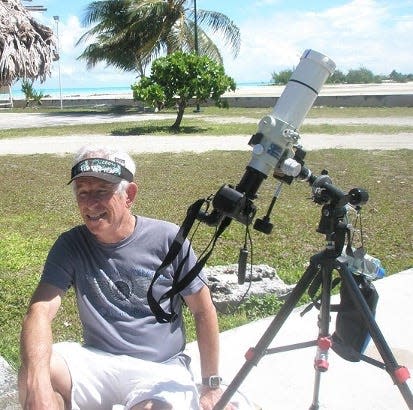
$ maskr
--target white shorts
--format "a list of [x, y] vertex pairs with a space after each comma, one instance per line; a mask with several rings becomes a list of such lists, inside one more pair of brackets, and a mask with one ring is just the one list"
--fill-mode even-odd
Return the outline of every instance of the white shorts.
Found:
[[198, 410], [199, 406], [197, 389], [190, 371], [179, 358], [165, 364], [146, 361], [128, 356], [120, 356], [111, 354], [95, 349], [81, 346], [77, 343], [64, 342], [55, 344], [52, 350], [62, 356], [68, 366], [72, 380], [72, 410], [111, 410], [113, 406], [120, 405], [127, 409], [144, 400], [155, 399], [169, 403], [177, 410]]

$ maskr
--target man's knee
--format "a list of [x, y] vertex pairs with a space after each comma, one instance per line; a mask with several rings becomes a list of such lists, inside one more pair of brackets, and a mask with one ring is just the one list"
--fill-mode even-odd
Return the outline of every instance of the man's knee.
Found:
[[154, 399], [149, 399], [151, 400], [146, 400], [135, 405], [130, 409], [133, 410], [171, 410], [174, 408], [170, 404], [163, 401], [158, 400]]
[[51, 359], [50, 365], [51, 377], [51, 382], [54, 390], [60, 394], [65, 402], [66, 406], [70, 408], [71, 397], [72, 383], [70, 372], [68, 367], [65, 361], [62, 356], [56, 353], [53, 353]]

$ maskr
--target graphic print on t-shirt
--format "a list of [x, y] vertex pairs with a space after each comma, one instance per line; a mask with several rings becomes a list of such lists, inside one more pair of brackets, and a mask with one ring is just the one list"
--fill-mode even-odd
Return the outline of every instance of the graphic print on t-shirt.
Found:
[[[95, 274], [88, 274], [84, 275], [84, 294], [88, 295], [89, 301], [102, 317], [110, 321], [121, 320], [126, 320], [140, 317], [140, 318], [153, 315], [147, 303], [147, 290], [155, 273], [138, 267], [129, 272], [113, 272], [110, 275], [101, 269]], [[159, 282], [168, 281], [161, 276]]]

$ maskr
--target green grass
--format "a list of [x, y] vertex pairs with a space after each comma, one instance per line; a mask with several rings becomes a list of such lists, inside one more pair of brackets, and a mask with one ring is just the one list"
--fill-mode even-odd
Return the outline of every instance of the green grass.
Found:
[[[167, 135], [178, 134], [170, 129], [173, 120], [157, 120], [155, 125], [153, 121], [147, 121], [118, 123], [96, 124], [68, 126], [51, 126], [47, 128], [24, 128], [18, 129], [0, 130], [0, 139], [11, 138], [49, 136], [86, 135], [101, 134], [119, 136], [148, 135], [159, 135], [163, 136]], [[187, 135], [218, 135], [222, 136], [229, 135], [253, 135], [257, 130], [257, 124], [237, 124], [231, 123], [227, 124], [206, 122], [201, 120], [185, 119], [182, 124], [179, 132], [182, 136]], [[387, 134], [394, 134], [404, 132], [413, 132], [413, 126], [365, 125], [347, 125], [322, 124], [318, 125], [303, 125], [299, 131], [303, 134], [317, 133], [322, 134], [376, 133]]]
[[[50, 247], [60, 233], [81, 222], [76, 209], [70, 187], [66, 186], [71, 162], [69, 156], [41, 155], [13, 156], [0, 156], [0, 224], [0, 323], [0, 354], [16, 367], [19, 363], [18, 344], [21, 322], [32, 292], [39, 278], [45, 258]], [[340, 150], [309, 151], [305, 163], [316, 174], [327, 168], [335, 184], [345, 192], [354, 187], [363, 187], [369, 191], [370, 198], [363, 211], [363, 225], [366, 238], [365, 244], [369, 253], [380, 258], [390, 275], [413, 266], [413, 252], [411, 238], [413, 225], [411, 215], [413, 196], [411, 188], [413, 180], [413, 150], [385, 151]], [[134, 210], [138, 214], [170, 220], [179, 224], [183, 221], [187, 207], [197, 199], [213, 195], [223, 183], [238, 184], [250, 159], [250, 152], [223, 152], [215, 151], [201, 154], [185, 153], [143, 154], [134, 156], [138, 165], [140, 191]], [[291, 186], [285, 186], [273, 213], [274, 232], [269, 236], [253, 231], [254, 263], [265, 263], [276, 268], [281, 278], [288, 283], [295, 283], [302, 274], [310, 256], [324, 247], [324, 237], [316, 232], [322, 209], [311, 200], [311, 189], [307, 183], [294, 182]], [[224, 330], [273, 313], [279, 308], [279, 301], [271, 295], [263, 299], [250, 301], [232, 315], [220, 315], [220, 329]], [[244, 227], [233, 221], [218, 243], [208, 264], [213, 265], [237, 263], [239, 247], [243, 245]], [[73, 292], [69, 291], [54, 325], [55, 340], [82, 340]], [[320, 109], [319, 116], [339, 117], [338, 113], [364, 116], [412, 116], [413, 109], [342, 109]], [[260, 187], [259, 196], [255, 203], [258, 209], [257, 216], [265, 216], [276, 181], [270, 176]], [[198, 255], [208, 242], [213, 229], [201, 224], [194, 243]], [[233, 109], [231, 116], [253, 114], [258, 118], [269, 111]], [[148, 133], [165, 126], [157, 121], [147, 125]], [[187, 317], [189, 340], [194, 338], [193, 322]], [[206, 121], [194, 126], [202, 130], [211, 123]], [[205, 117], [213, 115], [215, 107], [204, 111]], [[130, 125], [116, 123], [116, 127], [137, 127], [136, 123]], [[40, 132], [47, 133], [49, 129], [43, 128]], [[336, 132], [345, 133], [345, 128]]]
[[[100, 134], [120, 136], [135, 135], [170, 135], [175, 133], [170, 128], [174, 121], [174, 111], [164, 111], [171, 115], [171, 119], [156, 119], [157, 114], [153, 114], [152, 120], [134, 121], [127, 121], [129, 114], [137, 113], [129, 109], [122, 113], [125, 122], [115, 122], [109, 123], [51, 126], [43, 128], [20, 128], [0, 130], [0, 139], [33, 136], [55, 136]], [[207, 135], [231, 135], [236, 134], [251, 135], [257, 131], [257, 123], [265, 115], [269, 113], [272, 109], [249, 109], [241, 108], [219, 109], [215, 107], [205, 107], [201, 113], [194, 115], [189, 108], [183, 120], [179, 134], [184, 135], [202, 134]], [[334, 124], [333, 118], [340, 117], [344, 118], [396, 116], [413, 116], [413, 108], [361, 108], [359, 113], [353, 108], [314, 108], [309, 112], [309, 117], [319, 117], [332, 118], [331, 122], [318, 125], [303, 125], [300, 130], [301, 134], [310, 133], [344, 134], [353, 133], [380, 133], [393, 134], [403, 132], [413, 132], [413, 126], [383, 125], [366, 125], [362, 124], [338, 125]], [[112, 115], [115, 111], [98, 109], [94, 110], [88, 109], [87, 111], [71, 110], [56, 111], [42, 110], [43, 115], [69, 115], [74, 113], [87, 119], [89, 115], [106, 113]], [[241, 117], [250, 119], [249, 123], [236, 121]], [[226, 121], [217, 121], [217, 115]], [[5, 115], [3, 111], [1, 115]]]
[[[413, 116], [413, 107], [337, 107], [313, 106], [307, 115], [308, 118], [323, 117], [328, 117], [332, 118], [337, 117], [351, 118], [364, 117], [380, 117], [385, 116], [398, 117]], [[114, 115], [126, 115], [135, 114], [139, 111], [136, 107], [123, 105], [111, 107], [109, 106], [102, 106], [94, 107], [86, 106], [80, 107], [76, 106], [60, 108], [52, 107], [48, 108], [43, 106], [39, 107], [22, 109], [18, 108], [4, 110], [0, 110], [0, 115], [6, 115], [11, 112], [16, 113], [43, 113], [51, 115], [57, 115], [74, 114], [87, 116], [93, 114], [99, 114], [106, 113]], [[272, 111], [273, 107], [254, 108], [234, 107], [223, 109], [213, 106], [201, 106], [201, 112], [195, 115], [210, 115], [223, 117], [236, 115], [240, 116], [255, 117], [258, 119]], [[186, 115], [192, 113], [194, 107], [188, 107], [185, 112]], [[175, 110], [167, 109], [161, 112], [175, 114]]]

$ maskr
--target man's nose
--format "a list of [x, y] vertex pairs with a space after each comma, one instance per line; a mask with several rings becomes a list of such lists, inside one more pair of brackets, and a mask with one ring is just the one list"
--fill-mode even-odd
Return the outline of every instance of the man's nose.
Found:
[[98, 192], [89, 192], [84, 198], [84, 202], [88, 207], [95, 205], [101, 201], [101, 197]]

